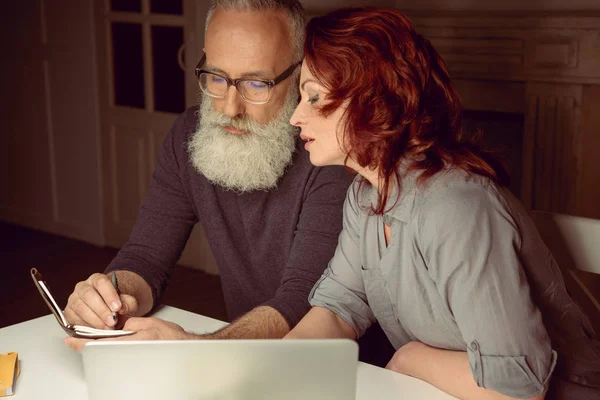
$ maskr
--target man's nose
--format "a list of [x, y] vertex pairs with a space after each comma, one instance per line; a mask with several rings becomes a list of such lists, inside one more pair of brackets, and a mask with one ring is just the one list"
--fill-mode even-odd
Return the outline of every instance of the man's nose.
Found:
[[222, 112], [231, 118], [234, 118], [245, 113], [245, 103], [243, 99], [237, 90], [235, 86], [231, 85], [229, 88], [227, 93], [224, 98], [224, 104]]

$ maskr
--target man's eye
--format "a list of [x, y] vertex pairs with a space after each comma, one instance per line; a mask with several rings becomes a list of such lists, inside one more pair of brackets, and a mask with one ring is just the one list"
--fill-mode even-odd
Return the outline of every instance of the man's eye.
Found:
[[255, 90], [264, 90], [268, 88], [268, 86], [266, 83], [259, 81], [247, 81], [246, 83], [250, 89]]
[[225, 79], [221, 77], [213, 75], [211, 77], [211, 81], [214, 83], [224, 83], [225, 81]]

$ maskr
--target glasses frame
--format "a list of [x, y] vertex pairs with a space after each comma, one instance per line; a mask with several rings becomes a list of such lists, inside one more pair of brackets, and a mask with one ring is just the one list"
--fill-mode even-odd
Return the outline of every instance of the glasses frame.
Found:
[[[233, 79], [211, 71], [204, 70], [202, 68], [206, 62], [206, 55], [205, 53], [198, 63], [195, 69], [195, 74], [197, 78], [199, 86], [202, 92], [213, 98], [224, 98], [229, 90], [230, 86], [234, 86], [242, 98], [247, 102], [251, 104], [266, 104], [270, 99], [273, 87], [289, 77], [299, 65], [301, 65], [302, 61], [297, 61], [275, 78], [270, 80], [251, 78], [241, 78]], [[266, 84], [268, 88], [268, 93], [266, 101], [256, 101], [247, 99], [238, 86], [239, 83], [246, 81], [254, 81]], [[214, 75], [224, 79], [227, 83], [227, 88], [224, 94], [220, 96], [205, 91], [200, 83], [200, 74], [205, 73]]]

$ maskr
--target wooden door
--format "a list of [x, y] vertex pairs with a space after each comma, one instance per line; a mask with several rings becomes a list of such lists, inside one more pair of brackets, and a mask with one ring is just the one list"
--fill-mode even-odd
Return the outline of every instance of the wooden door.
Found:
[[[127, 241], [148, 188], [161, 144], [176, 117], [188, 107], [196, 104], [197, 83], [193, 71], [201, 50], [197, 30], [204, 30], [203, 22], [197, 23], [197, 6], [195, 0], [106, 0], [96, 8], [96, 25], [98, 42], [100, 94], [101, 99], [103, 182], [105, 204], [104, 211], [106, 241], [109, 246], [120, 247]], [[215, 264], [200, 227], [196, 227], [182, 258], [183, 264], [215, 272]], [[199, 9], [207, 8], [200, 3]]]

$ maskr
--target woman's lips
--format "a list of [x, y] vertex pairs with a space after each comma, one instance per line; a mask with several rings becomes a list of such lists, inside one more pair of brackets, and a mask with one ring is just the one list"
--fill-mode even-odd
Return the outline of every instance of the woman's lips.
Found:
[[305, 141], [306, 141], [304, 148], [307, 150], [314, 141], [315, 139], [309, 137], [302, 134], [301, 133], [300, 138]]

